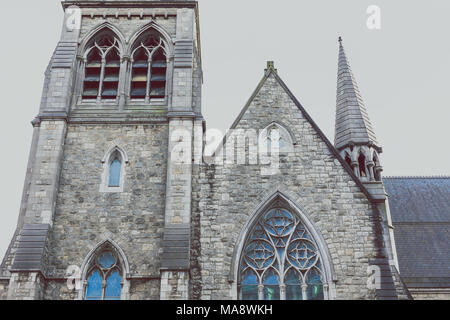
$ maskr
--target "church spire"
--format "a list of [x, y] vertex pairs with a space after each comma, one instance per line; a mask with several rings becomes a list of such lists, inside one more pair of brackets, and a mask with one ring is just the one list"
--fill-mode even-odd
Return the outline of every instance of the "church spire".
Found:
[[355, 170], [355, 174], [360, 177], [362, 181], [372, 181], [380, 179], [379, 174], [382, 169], [379, 163], [378, 153], [382, 152], [371, 123], [354, 75], [352, 71], [343, 46], [341, 37], [339, 37], [339, 60], [338, 69], [337, 92], [336, 122], [335, 133], [335, 146], [340, 152], [349, 165]]
[[345, 53], [341, 37], [339, 37], [339, 62], [337, 88], [337, 101], [335, 137], [335, 147], [340, 150], [345, 147], [353, 144], [358, 145], [364, 144], [367, 145], [374, 145], [378, 148], [379, 146], [366, 109], [355, 78], [350, 67], [350, 65]]

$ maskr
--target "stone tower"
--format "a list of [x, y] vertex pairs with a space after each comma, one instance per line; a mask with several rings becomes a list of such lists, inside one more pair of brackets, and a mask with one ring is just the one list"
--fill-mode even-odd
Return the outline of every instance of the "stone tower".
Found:
[[[202, 76], [198, 8], [197, 1], [103, 0], [62, 1], [66, 14], [61, 37], [45, 74], [45, 81], [39, 115], [32, 121], [34, 132], [17, 229], [1, 267], [0, 282], [3, 298], [14, 299], [182, 299], [189, 297], [191, 185], [193, 171], [201, 153], [204, 122], [201, 112], [201, 96]], [[99, 278], [97, 291], [86, 293], [86, 277], [97, 268]], [[67, 287], [67, 269], [74, 277], [78, 290]], [[105, 277], [113, 277], [122, 289], [118, 291]]]

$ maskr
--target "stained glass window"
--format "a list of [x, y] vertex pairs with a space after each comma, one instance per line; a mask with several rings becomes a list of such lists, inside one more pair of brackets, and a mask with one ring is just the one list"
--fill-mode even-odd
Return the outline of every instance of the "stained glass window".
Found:
[[121, 267], [117, 257], [110, 251], [104, 251], [94, 262], [91, 268], [87, 281], [86, 296], [85, 300], [120, 300], [122, 287]]
[[315, 242], [301, 220], [287, 210], [280, 208], [269, 210], [265, 215], [263, 215], [253, 228], [244, 247], [243, 255], [241, 259], [240, 289], [242, 300], [255, 300], [259, 299], [270, 300], [303, 300], [310, 299], [315, 300], [324, 299], [323, 288], [324, 279], [322, 272], [320, 255]]
[[244, 274], [242, 280], [242, 298], [245, 300], [258, 300], [258, 285], [259, 283], [257, 275], [251, 270], [249, 268]]
[[324, 300], [323, 287], [321, 282], [321, 278], [319, 273], [316, 269], [312, 269], [309, 273], [307, 277], [307, 281], [308, 287], [307, 294], [308, 300]]
[[109, 187], [120, 187], [120, 183], [121, 169], [122, 164], [120, 160], [117, 158], [114, 159], [110, 166], [109, 185]]
[[100, 270], [94, 270], [88, 279], [88, 286], [86, 294], [86, 300], [101, 300], [102, 298], [102, 285], [103, 279]]
[[107, 281], [105, 293], [105, 300], [120, 300], [121, 290], [121, 283], [122, 279], [120, 275], [118, 270], [114, 270], [107, 279]]

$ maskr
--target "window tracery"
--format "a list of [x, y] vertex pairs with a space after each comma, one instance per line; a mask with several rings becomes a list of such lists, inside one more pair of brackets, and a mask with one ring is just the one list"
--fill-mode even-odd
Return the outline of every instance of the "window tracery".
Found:
[[104, 31], [92, 40], [91, 46], [86, 50], [85, 63], [85, 75], [83, 83], [83, 89], [82, 98], [85, 100], [113, 100], [117, 99], [119, 82], [120, 66], [120, 54], [119, 41], [108, 31]]
[[106, 249], [108, 250], [103, 251], [94, 259], [92, 264], [88, 273], [87, 283], [85, 296], [85, 300], [120, 300], [122, 288], [122, 269], [118, 258], [114, 251]]
[[274, 208], [263, 215], [253, 228], [244, 247], [240, 268], [240, 292], [242, 300], [324, 300], [322, 265], [321, 258], [317, 246], [301, 220], [284, 208]]
[[143, 100], [148, 103], [153, 99], [161, 99], [166, 97], [166, 90], [167, 56], [166, 46], [162, 38], [155, 32], [150, 32], [146, 33], [138, 39], [137, 44], [133, 51], [131, 56], [132, 64], [132, 70], [130, 90], [130, 98], [133, 100]]

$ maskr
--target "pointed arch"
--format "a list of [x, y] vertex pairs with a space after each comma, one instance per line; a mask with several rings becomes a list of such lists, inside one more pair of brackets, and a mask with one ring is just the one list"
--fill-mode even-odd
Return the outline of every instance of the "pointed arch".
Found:
[[81, 58], [79, 62], [79, 79], [83, 81], [76, 90], [81, 92], [81, 100], [91, 102], [98, 102], [105, 101], [110, 103], [118, 102], [119, 94], [120, 76], [123, 71], [122, 64], [124, 41], [123, 35], [117, 28], [108, 23], [102, 23], [90, 31], [80, 43], [78, 56]]
[[126, 167], [129, 163], [128, 156], [124, 149], [118, 146], [119, 145], [115, 145], [109, 149], [103, 158], [101, 162], [103, 163], [103, 170], [100, 187], [100, 192], [106, 193], [109, 192], [123, 192], [124, 188], [125, 181], [126, 175]]
[[78, 55], [83, 57], [87, 49], [87, 46], [91, 41], [94, 38], [100, 33], [104, 31], [108, 31], [112, 33], [118, 40], [118, 44], [120, 49], [120, 54], [123, 54], [125, 52], [124, 49], [127, 43], [123, 34], [117, 27], [107, 21], [96, 26], [87, 33], [79, 43]]
[[137, 103], [149, 103], [153, 101], [168, 101], [169, 93], [171, 89], [171, 81], [173, 66], [173, 53], [174, 51], [173, 42], [168, 32], [162, 27], [152, 21], [148, 24], [140, 28], [130, 39], [126, 54], [130, 59], [130, 71], [128, 75], [127, 86], [127, 95], [130, 101]]
[[260, 149], [270, 151], [270, 147], [273, 142], [273, 138], [270, 132], [274, 129], [278, 130], [278, 134], [276, 139], [278, 139], [279, 143], [279, 151], [283, 153], [289, 153], [294, 151], [294, 146], [296, 143], [295, 136], [290, 129], [286, 126], [278, 122], [273, 121], [268, 124], [260, 133], [258, 142], [260, 147]]
[[367, 160], [366, 156], [364, 152], [360, 152], [358, 158], [359, 175], [362, 180], [366, 179], [370, 176], [369, 175], [367, 167]]
[[381, 165], [381, 163], [379, 157], [378, 152], [374, 150], [373, 152], [373, 156], [372, 160], [374, 164], [374, 177], [375, 181], [381, 181], [382, 179], [381, 174], [383, 170], [383, 168]]
[[352, 170], [353, 170], [352, 159], [351, 153], [350, 155], [349, 152], [348, 152], [344, 150], [342, 153], [342, 157], [343, 157], [345, 161]]
[[131, 56], [134, 47], [137, 40], [148, 31], [154, 30], [162, 36], [165, 43], [168, 57], [174, 55], [174, 43], [172, 38], [169, 33], [165, 28], [158, 24], [153, 21], [143, 26], [132, 35], [128, 41], [128, 45], [124, 55]]
[[[126, 276], [130, 273], [129, 263], [125, 254], [119, 245], [110, 239], [106, 239], [97, 244], [88, 254], [85, 258], [81, 266], [81, 289], [78, 294], [78, 299], [81, 300], [86, 299], [88, 285], [88, 278], [94, 273], [98, 273], [97, 277], [101, 276], [98, 270], [98, 261], [104, 254], [108, 254], [111, 258], [116, 260], [111, 265], [111, 273], [109, 276], [114, 279], [112, 281], [120, 280], [121, 289], [120, 290], [120, 300], [127, 300], [129, 295], [129, 290], [130, 286]], [[118, 286], [117, 281], [116, 284]], [[104, 294], [102, 296], [103, 299]]]
[[129, 159], [127, 154], [124, 149], [120, 146], [119, 145], [115, 145], [111, 147], [110, 147], [103, 157], [102, 162], [103, 163], [107, 162], [111, 155], [115, 152], [121, 153], [120, 154], [124, 162], [127, 164], [129, 163]]
[[324, 285], [325, 299], [335, 299], [336, 295], [335, 290], [335, 283], [337, 279], [331, 256], [325, 241], [319, 230], [306, 212], [301, 206], [297, 204], [284, 192], [277, 190], [258, 205], [253, 212], [242, 230], [234, 248], [229, 280], [232, 285], [232, 290], [231, 294], [237, 301], [239, 293], [238, 284], [240, 280], [240, 270], [241, 262], [246, 245], [250, 237], [255, 230], [259, 220], [272, 209], [278, 207], [286, 208], [290, 213], [296, 216], [309, 234], [317, 247], [320, 257], [321, 269]]

